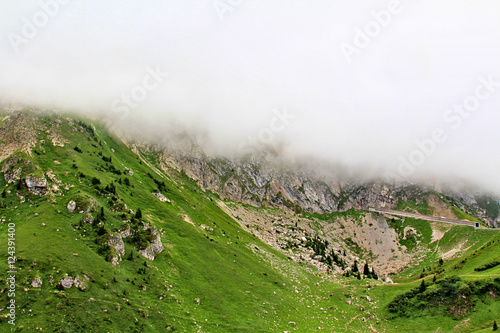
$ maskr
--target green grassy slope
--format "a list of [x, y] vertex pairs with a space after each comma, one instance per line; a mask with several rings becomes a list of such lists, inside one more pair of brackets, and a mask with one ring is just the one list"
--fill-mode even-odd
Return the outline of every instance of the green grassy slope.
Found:
[[[17, 311], [16, 328], [20, 331], [33, 331], [40, 327], [45, 331], [108, 331], [113, 332], [136, 331], [163, 331], [167, 330], [225, 332], [282, 330], [294, 327], [310, 331], [321, 325], [336, 325], [335, 315], [346, 320], [351, 311], [331, 310], [326, 313], [336, 297], [344, 299], [343, 295], [331, 295], [325, 289], [338, 288], [337, 284], [327, 281], [315, 287], [320, 278], [309, 274], [243, 230], [217, 206], [214, 195], [203, 192], [185, 176], [179, 173], [172, 179], [164, 175], [158, 175], [125, 146], [97, 125], [95, 133], [86, 121], [82, 132], [77, 120], [72, 119], [73, 127], [62, 117], [62, 123], [58, 129], [60, 136], [67, 140], [64, 147], [55, 146], [45, 132], [39, 132], [39, 143], [33, 150], [32, 157], [20, 153], [21, 165], [26, 161], [36, 166], [39, 173], [51, 170], [56, 179], [62, 182], [58, 191], [41, 197], [29, 193], [26, 187], [17, 190], [17, 183], [7, 184], [4, 179], [0, 180], [1, 189], [11, 191], [2, 200], [1, 217], [7, 220], [0, 225], [0, 243], [7, 244], [7, 222], [16, 223], [17, 289], [16, 297]], [[80, 197], [92, 197], [97, 203], [91, 214], [95, 216], [103, 206], [106, 232], [115, 232], [128, 222], [121, 222], [132, 217], [122, 205], [134, 210], [141, 209], [144, 220], [160, 229], [165, 250], [152, 262], [139, 255], [133, 243], [125, 242], [126, 254], [118, 266], [113, 266], [101, 251], [105, 246], [97, 243], [99, 227], [80, 223], [83, 214], [69, 213], [65, 205]], [[79, 277], [89, 277], [85, 290], [60, 288], [58, 281], [66, 276]], [[159, 183], [165, 183], [161, 191], [171, 202], [161, 202], [152, 195]], [[43, 283], [42, 288], [32, 288], [30, 282], [39, 276]], [[103, 188], [113, 183], [116, 187], [116, 195], [103, 192]], [[40, 120], [50, 129], [55, 122], [51, 116]], [[10, 328], [4, 311], [1, 318], [2, 327]], [[6, 305], [7, 293], [1, 293], [0, 302]], [[6, 252], [0, 268], [6, 272]], [[100, 185], [92, 185], [92, 177], [100, 179]], [[201, 228], [201, 223], [212, 228], [211, 232]], [[22, 204], [16, 193], [24, 196], [26, 201]], [[133, 176], [128, 176], [127, 169], [135, 171]], [[322, 295], [310, 300], [315, 293]], [[290, 326], [289, 321], [295, 322], [297, 326]], [[126, 177], [131, 185], [125, 185]]]
[[[37, 120], [48, 130], [38, 132], [38, 142], [32, 150], [32, 156], [17, 152], [20, 162], [15, 166], [24, 169], [20, 179], [30, 174], [41, 176], [44, 172], [50, 186], [58, 186], [45, 196], [32, 195], [25, 186], [18, 189], [18, 181], [8, 184], [2, 175], [0, 179], [1, 204], [0, 217], [6, 221], [0, 224], [1, 272], [7, 272], [7, 229], [9, 221], [16, 224], [16, 316], [16, 326], [8, 325], [4, 306], [8, 300], [5, 273], [0, 278], [0, 284], [4, 289], [0, 296], [0, 331], [94, 332], [212, 332], [282, 331], [313, 332], [318, 330], [363, 332], [376, 331], [413, 332], [416, 324], [422, 332], [433, 332], [439, 327], [448, 332], [461, 321], [451, 318], [428, 317], [392, 318], [386, 307], [394, 297], [418, 286], [422, 268], [432, 271], [441, 255], [437, 252], [426, 261], [401, 273], [401, 284], [387, 285], [377, 281], [341, 277], [331, 278], [312, 274], [245, 231], [217, 205], [217, 195], [203, 191], [184, 174], [172, 170], [167, 176], [148, 166], [155, 163], [154, 155], [141, 152], [142, 159], [97, 123], [65, 116], [41, 115]], [[464, 279], [489, 278], [500, 274], [498, 267], [478, 272], [473, 269], [498, 257], [498, 235], [488, 230], [475, 231], [462, 227], [454, 227], [440, 241], [439, 248], [454, 247], [465, 240], [467, 262], [461, 264], [458, 259], [443, 262], [440, 278], [456, 274]], [[109, 233], [115, 233], [125, 226], [134, 226], [133, 218], [139, 207], [142, 212], [142, 221], [158, 228], [165, 249], [152, 262], [140, 255], [136, 247], [145, 239], [125, 240], [125, 255], [116, 267], [105, 257], [117, 254], [101, 241]], [[84, 205], [89, 203], [90, 197], [97, 202], [90, 213], [95, 219], [102, 207], [105, 219], [101, 225], [82, 223], [83, 214], [68, 212], [66, 206], [71, 199]], [[498, 302], [491, 301], [472, 313], [469, 329], [483, 328], [498, 312]], [[60, 288], [58, 281], [66, 276], [79, 277], [85, 284], [85, 290]], [[404, 221], [421, 231], [423, 242], [430, 242], [428, 221]], [[65, 143], [63, 147], [52, 144], [54, 131]], [[171, 202], [161, 202], [152, 193], [159, 190]], [[37, 276], [44, 282], [40, 288], [31, 287], [31, 283]], [[104, 189], [112, 185], [116, 188], [115, 194]], [[59, 182], [49, 180], [49, 170]], [[99, 179], [100, 184], [93, 184], [93, 178]]]

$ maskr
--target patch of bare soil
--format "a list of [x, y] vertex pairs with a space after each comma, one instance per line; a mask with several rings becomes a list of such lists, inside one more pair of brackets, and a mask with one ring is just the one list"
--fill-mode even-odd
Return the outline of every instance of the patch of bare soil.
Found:
[[432, 207], [433, 211], [433, 216], [450, 218], [455, 219], [456, 217], [453, 212], [450, 206], [445, 202], [437, 195], [433, 193], [430, 193], [432, 194], [427, 195], [425, 199], [430, 207]]

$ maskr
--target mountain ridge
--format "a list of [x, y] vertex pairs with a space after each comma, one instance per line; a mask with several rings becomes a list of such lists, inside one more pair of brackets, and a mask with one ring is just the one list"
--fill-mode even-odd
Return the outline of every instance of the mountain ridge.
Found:
[[[232, 332], [237, 331], [315, 331], [320, 328], [338, 331], [412, 331], [420, 324], [424, 331], [433, 332], [439, 327], [449, 331], [462, 321], [470, 319], [472, 328], [481, 328], [492, 321], [500, 306], [493, 298], [500, 294], [493, 279], [500, 273], [492, 261], [497, 257], [500, 236], [497, 230], [483, 230], [373, 213], [351, 208], [326, 214], [295, 210], [277, 201], [256, 205], [225, 198], [190, 178], [188, 169], [168, 167], [161, 150], [136, 142], [125, 141], [113, 135], [100, 122], [69, 114], [26, 110], [12, 114], [0, 123], [0, 152], [14, 152], [1, 162], [0, 239], [6, 242], [8, 222], [16, 224], [18, 267], [16, 301], [19, 330], [70, 331], [94, 331], [101, 327], [111, 332], [136, 331]], [[470, 279], [483, 281], [485, 286], [466, 295], [468, 309], [445, 314], [464, 296], [456, 292], [446, 305], [435, 305], [440, 314], [422, 313], [412, 304], [402, 307], [398, 295], [417, 296], [411, 291], [424, 280], [432, 289], [448, 285], [464, 287]], [[398, 209], [424, 211], [434, 209], [441, 214], [454, 214], [453, 207], [435, 193], [417, 194], [412, 200], [398, 202]], [[6, 304], [8, 298], [5, 286], [0, 294], [1, 304]], [[4, 307], [0, 319], [5, 326], [8, 318]], [[445, 280], [455, 274], [467, 282]], [[391, 303], [406, 311], [389, 312]], [[0, 278], [0, 285], [7, 286], [5, 278]], [[436, 297], [426, 294], [433, 303]], [[6, 260], [0, 266], [6, 270]], [[413, 318], [403, 316], [412, 312]]]

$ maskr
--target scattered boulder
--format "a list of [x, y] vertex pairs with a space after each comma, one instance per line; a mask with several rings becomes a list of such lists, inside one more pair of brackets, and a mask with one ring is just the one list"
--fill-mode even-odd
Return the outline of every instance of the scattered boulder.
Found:
[[59, 283], [62, 287], [67, 288], [67, 289], [72, 287], [74, 282], [74, 279], [71, 277], [66, 277], [60, 280], [59, 279]]
[[77, 276], [76, 278], [75, 276], [73, 283], [74, 281], [74, 286], [79, 289], [83, 291], [84, 290], [85, 290], [86, 285], [85, 281], [81, 279]]
[[200, 298], [196, 298], [195, 297], [194, 302], [199, 305], [200, 304], [201, 304]]
[[69, 276], [59, 280], [59, 284], [63, 287], [67, 289], [71, 288], [73, 285], [77, 288], [81, 290], [84, 290], [86, 286], [85, 281], [79, 278], [78, 276], [73, 278], [74, 277]]
[[71, 213], [75, 211], [74, 210], [76, 209], [76, 202], [72, 200], [70, 201], [69, 202], [67, 206], [67, 210]]
[[287, 323], [289, 324], [287, 325], [294, 327], [296, 326], [296, 323], [292, 321], [291, 321]]
[[42, 280], [38, 277], [37, 277], [31, 282], [31, 286], [37, 288], [41, 287], [42, 285]]
[[385, 280], [386, 283], [394, 284], [393, 280], [389, 277], [386, 277]]
[[25, 183], [31, 193], [38, 195], [45, 195], [47, 192], [47, 181], [44, 176], [40, 177], [36, 177], [32, 175], [28, 175], [25, 180]]
[[202, 225], [201, 223], [200, 228], [209, 232], [209, 233], [213, 233], [214, 230], [212, 230], [214, 229], [203, 224]]
[[134, 176], [134, 174], [133, 170], [129, 169], [128, 172], [128, 173], [130, 176]]

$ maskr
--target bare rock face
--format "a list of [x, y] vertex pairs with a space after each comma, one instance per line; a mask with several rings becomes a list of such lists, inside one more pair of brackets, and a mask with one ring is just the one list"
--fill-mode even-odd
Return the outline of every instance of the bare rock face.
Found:
[[148, 245], [145, 249], [137, 251], [142, 255], [142, 256], [152, 261], [153, 260], [155, 259], [154, 252], [152, 246], [153, 245]]
[[157, 229], [155, 228], [154, 227], [151, 231], [151, 233], [154, 237], [154, 239], [151, 243], [151, 246], [154, 252], [155, 253], [159, 253], [163, 251], [164, 249], [163, 244], [162, 244], [160, 235]]
[[67, 210], [71, 213], [73, 213], [76, 208], [76, 202], [72, 200], [68, 203], [67, 208]]
[[31, 193], [38, 195], [45, 195], [47, 192], [47, 182], [44, 176], [39, 178], [29, 175], [31, 176], [27, 176], [25, 182], [28, 189]]
[[133, 235], [132, 234], [130, 227], [131, 226], [127, 226], [126, 228], [119, 231], [120, 232], [120, 236], [123, 238], [127, 238]]
[[125, 255], [125, 249], [121, 234], [115, 234], [111, 236], [107, 243], [109, 245], [116, 249], [116, 250], [119, 254], [121, 256]]
[[125, 247], [120, 233], [116, 234], [113, 234], [108, 241], [107, 244], [112, 247], [117, 251], [118, 255], [113, 257], [110, 262], [115, 266], [117, 266], [122, 259], [121, 258], [125, 253]]
[[35, 288], [38, 288], [42, 286], [42, 280], [38, 277], [37, 277], [31, 282], [31, 286]]
[[171, 201], [162, 194], [163, 193], [157, 192], [153, 192], [152, 194], [159, 200], [163, 202], [169, 202]]
[[444, 195], [462, 210], [479, 217], [493, 226], [500, 224], [500, 216], [489, 216], [485, 206], [489, 202], [500, 202], [500, 198], [492, 196], [478, 189], [468, 190], [466, 184], [455, 184], [452, 188], [445, 184], [417, 183], [390, 175], [380, 178], [361, 178], [339, 166], [333, 165], [327, 166], [313, 161], [302, 163], [290, 162], [280, 158], [278, 154], [263, 151], [243, 157], [224, 158], [204, 152], [202, 147], [187, 138], [185, 142], [172, 143], [165, 147], [161, 148], [160, 167], [167, 172], [172, 169], [181, 170], [198, 183], [203, 190], [209, 190], [234, 201], [252, 205], [257, 207], [262, 205], [280, 208], [287, 211], [318, 213], [322, 214], [348, 210], [352, 208], [359, 210], [366, 210], [370, 208], [379, 208], [394, 209], [400, 201], [417, 201], [430, 192], [436, 190]]

